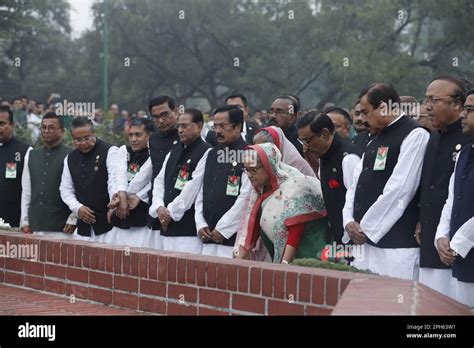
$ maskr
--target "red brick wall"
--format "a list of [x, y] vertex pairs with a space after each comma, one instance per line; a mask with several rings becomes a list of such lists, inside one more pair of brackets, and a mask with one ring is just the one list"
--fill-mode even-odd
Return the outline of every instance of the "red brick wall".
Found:
[[330, 315], [351, 280], [358, 279], [363, 283], [370, 280], [365, 289], [367, 295], [373, 289], [374, 283], [388, 278], [352, 273], [220, 258], [134, 248], [128, 249], [121, 247], [78, 241], [56, 240], [47, 237], [0, 231], [0, 245], [36, 245], [39, 254], [37, 261], [0, 257], [0, 282], [17, 286], [100, 303], [152, 313], [174, 315]]

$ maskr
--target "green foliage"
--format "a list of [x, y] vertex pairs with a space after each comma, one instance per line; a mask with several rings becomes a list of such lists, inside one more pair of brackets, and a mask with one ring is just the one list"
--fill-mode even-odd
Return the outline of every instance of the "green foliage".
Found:
[[[132, 112], [145, 108], [149, 99], [157, 94], [169, 94], [188, 107], [199, 107], [206, 111], [223, 103], [224, 96], [231, 91], [240, 91], [248, 96], [251, 108], [267, 108], [277, 95], [288, 92], [300, 95], [304, 107], [321, 107], [328, 101], [348, 107], [352, 105], [362, 87], [370, 82], [382, 81], [394, 84], [400, 94], [422, 97], [431, 78], [440, 73], [452, 73], [474, 80], [474, 33], [471, 29], [474, 12], [474, 3], [470, 0], [303, 0], [299, 1], [281, 0], [198, 0], [109, 0], [109, 71], [110, 101]], [[93, 5], [94, 27], [77, 39], [70, 38], [67, 0], [14, 1], [6, 0], [6, 7], [15, 10], [6, 13], [6, 21], [0, 23], [0, 51], [6, 58], [0, 65], [1, 95], [7, 97], [20, 93], [43, 99], [53, 91], [72, 101], [93, 102], [100, 106], [102, 99], [104, 1], [98, 1]], [[21, 56], [24, 63], [21, 69], [13, 66], [13, 58]]]
[[290, 264], [294, 265], [306, 267], [319, 268], [332, 270], [352, 272], [356, 273], [373, 274], [372, 272], [358, 269], [354, 267], [341, 263], [335, 263], [326, 261], [322, 261], [318, 259], [306, 258], [296, 259]]

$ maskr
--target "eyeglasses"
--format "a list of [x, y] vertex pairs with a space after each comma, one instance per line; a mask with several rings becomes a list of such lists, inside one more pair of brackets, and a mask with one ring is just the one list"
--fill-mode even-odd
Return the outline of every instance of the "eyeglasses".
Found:
[[271, 115], [275, 114], [275, 116], [280, 117], [287, 115], [294, 115], [294, 113], [291, 113], [285, 110], [281, 109], [276, 109], [270, 108], [272, 109], [268, 109], [267, 112], [270, 116]]
[[165, 119], [169, 117], [170, 117], [170, 116], [172, 112], [170, 111], [165, 111], [163, 112], [158, 115], [152, 115], [152, 119], [154, 120], [161, 119]]
[[264, 166], [259, 166], [257, 167], [250, 167], [252, 168], [244, 167], [243, 169], [245, 173], [249, 176], [253, 176], [256, 175], [257, 171]]
[[95, 137], [93, 136], [87, 136], [89, 137], [77, 138], [73, 138], [73, 142], [77, 144], [84, 143], [82, 142], [89, 143], [95, 139]]
[[316, 133], [314, 133], [311, 137], [304, 139], [302, 139], [298, 138], [298, 141], [303, 145], [309, 145], [309, 144], [311, 141], [316, 135]]
[[51, 133], [56, 131], [60, 128], [58, 128], [51, 126], [47, 127], [45, 126], [41, 126], [41, 131], [46, 132], [51, 132]]
[[228, 130], [229, 128], [229, 126], [233, 126], [235, 124], [233, 123], [227, 124], [223, 123], [225, 124], [215, 124], [210, 128], [214, 131], [221, 129], [222, 130]]
[[187, 124], [177, 124], [177, 128], [180, 129], [178, 128], [186, 129], [194, 124], [195, 123], [191, 123]]
[[426, 97], [423, 102], [426, 105], [434, 105], [438, 104], [439, 101], [445, 99], [449, 98], [453, 98], [455, 96], [447, 96], [439, 97], [435, 97], [429, 96], [431, 97]]
[[464, 114], [468, 115], [471, 111], [474, 111], [474, 105], [466, 105], [462, 107], [461, 108], [461, 113]]

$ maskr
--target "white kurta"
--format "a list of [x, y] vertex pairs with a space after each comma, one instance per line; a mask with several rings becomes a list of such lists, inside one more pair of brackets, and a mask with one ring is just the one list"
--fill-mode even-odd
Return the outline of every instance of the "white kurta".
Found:
[[[70, 172], [68, 164], [68, 156], [66, 156], [64, 160], [64, 165], [61, 179], [60, 190], [61, 198], [75, 216], [79, 216], [78, 211], [84, 205], [76, 199], [74, 184]], [[108, 173], [108, 186], [109, 200], [116, 193], [115, 178], [115, 166], [117, 147], [111, 146], [108, 151], [106, 162], [106, 165]], [[91, 225], [91, 237], [80, 236], [77, 231], [73, 234], [76, 239], [96, 242], [113, 244], [115, 240], [115, 236], [112, 230], [101, 235], [96, 236]]]
[[[195, 202], [198, 193], [202, 186], [206, 160], [209, 152], [212, 148], [209, 148], [197, 164], [195, 169], [192, 174], [192, 179], [186, 182], [184, 187], [180, 194], [171, 202], [166, 207], [170, 213], [171, 219], [176, 222], [180, 221], [183, 216], [192, 206]], [[197, 236], [189, 237], [180, 237], [162, 236], [163, 249], [173, 251], [186, 252], [196, 254], [200, 254], [202, 249], [202, 242]], [[158, 217], [157, 211], [159, 207], [165, 207], [164, 200], [165, 183], [164, 183], [166, 167], [171, 153], [168, 153], [165, 159], [161, 170], [155, 179], [153, 187], [153, 201], [149, 210], [149, 214], [154, 218]], [[192, 231], [195, 236], [196, 232]]]
[[[471, 218], [462, 225], [456, 232], [450, 242], [450, 247], [459, 255], [456, 257], [466, 257], [469, 252], [474, 248], [474, 218]], [[437, 240], [441, 238], [450, 238], [450, 227], [454, 193], [454, 185], [457, 163], [457, 159], [454, 171], [450, 179], [448, 198], [443, 208], [440, 220], [435, 237], [435, 246], [437, 249]], [[449, 296], [462, 303], [474, 308], [474, 283], [462, 282], [453, 277], [451, 272], [450, 292]]]
[[[250, 195], [252, 187], [246, 174], [242, 172], [242, 186], [241, 184], [239, 195], [233, 205], [221, 218], [214, 228], [221, 233], [224, 238], [229, 239], [237, 233], [245, 203]], [[231, 258], [233, 257], [234, 250], [234, 246], [228, 246], [212, 243], [203, 243], [202, 250], [203, 255], [217, 256]], [[209, 227], [203, 215], [203, 188], [201, 184], [201, 188], [198, 193], [195, 204], [196, 233], [202, 228]], [[207, 175], [219, 175], [219, 173], [210, 173]]]
[[[151, 189], [152, 173], [152, 165], [151, 158], [148, 158], [128, 186], [128, 195], [136, 195], [141, 200], [148, 203], [148, 193]], [[163, 238], [159, 230], [155, 230], [149, 229], [146, 236], [144, 238], [144, 243], [143, 247], [159, 250], [163, 250]]]
[[[140, 247], [155, 248], [154, 244], [149, 245], [150, 241], [150, 230], [147, 226], [139, 227], [132, 227], [128, 229], [124, 229], [114, 226], [110, 232], [115, 235], [114, 244], [118, 245], [134, 247]], [[116, 165], [114, 173], [115, 181], [115, 192], [127, 192], [129, 184], [128, 181], [128, 155], [127, 147], [124, 145], [117, 150], [115, 166]], [[147, 193], [151, 186], [150, 182], [143, 187], [141, 192], [137, 192], [137, 195], [143, 202], [148, 203], [148, 198]], [[145, 195], [142, 193], [146, 190]], [[143, 167], [139, 169], [139, 173]]]
[[[372, 242], [377, 243], [382, 239], [402, 216], [406, 207], [415, 195], [420, 184], [422, 167], [427, 144], [429, 139], [429, 133], [421, 127], [410, 132], [401, 145], [399, 157], [392, 174], [386, 184], [382, 193], [377, 200], [368, 210], [360, 221], [360, 225], [365, 234]], [[355, 259], [353, 265], [362, 269], [367, 269], [376, 273], [399, 278], [417, 280], [419, 263], [419, 248], [402, 248], [396, 249], [378, 248], [365, 243], [364, 255], [368, 260]], [[354, 220], [353, 215], [354, 198], [358, 180], [362, 170], [364, 155], [354, 171], [354, 179], [351, 187], [347, 190], [345, 205], [343, 211], [343, 222], [345, 226]], [[387, 126], [389, 127], [400, 119], [402, 115]], [[379, 259], [375, 262], [374, 257]]]

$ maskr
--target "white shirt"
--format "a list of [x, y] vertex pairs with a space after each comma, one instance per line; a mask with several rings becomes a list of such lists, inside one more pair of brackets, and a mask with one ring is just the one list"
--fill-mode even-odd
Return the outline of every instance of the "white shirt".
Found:
[[[391, 175], [384, 188], [383, 192], [365, 214], [360, 222], [361, 228], [365, 234], [372, 242], [377, 243], [381, 240], [401, 217], [409, 204], [415, 195], [420, 183], [422, 166], [427, 145], [429, 138], [429, 134], [424, 128], [416, 128], [408, 134], [401, 144], [400, 152], [397, 163]], [[354, 221], [353, 214], [354, 197], [359, 177], [363, 166], [364, 154], [355, 169], [353, 182], [351, 186], [347, 191], [345, 205], [343, 211], [343, 220], [344, 228], [349, 223]], [[388, 127], [398, 121], [404, 115], [400, 115], [397, 119], [392, 122]]]
[[[465, 258], [471, 249], [474, 248], [474, 217], [464, 223], [455, 233], [450, 242], [450, 247], [463, 258]], [[444, 237], [449, 239], [451, 218], [454, 195], [454, 184], [457, 161], [460, 155], [458, 154], [454, 171], [450, 178], [448, 198], [443, 208], [440, 220], [435, 237], [434, 244], [437, 249], [437, 240]]]
[[342, 161], [343, 179], [344, 185], [347, 191], [353, 184], [354, 180], [354, 175], [355, 169], [361, 160], [361, 159], [358, 155], [354, 154], [349, 154], [345, 156], [344, 157]]
[[[221, 233], [224, 238], [228, 239], [234, 235], [237, 232], [245, 202], [251, 192], [252, 187], [246, 174], [242, 172], [242, 183], [239, 195], [233, 205], [221, 218], [214, 228]], [[208, 227], [208, 225], [203, 215], [203, 187], [201, 184], [201, 188], [198, 193], [195, 204], [195, 218], [197, 233], [201, 228]], [[217, 173], [212, 173], [215, 175], [220, 175]]]
[[[31, 149], [30, 147], [25, 155], [25, 161], [21, 180], [22, 182], [21, 210], [20, 227], [29, 226], [29, 220], [28, 213], [31, 201], [31, 179], [29, 167], [28, 163], [29, 161], [29, 154]], [[72, 212], [65, 223], [71, 225], [76, 225], [77, 221], [77, 217]]]
[[[195, 202], [198, 193], [202, 186], [203, 179], [207, 157], [212, 148], [208, 148], [200, 160], [192, 174], [192, 179], [186, 182], [184, 187], [179, 196], [176, 197], [166, 208], [169, 210], [171, 218], [175, 221], [180, 221], [186, 211], [190, 209]], [[164, 197], [165, 185], [164, 183], [166, 166], [171, 153], [168, 153], [164, 161], [161, 171], [155, 179], [154, 183], [152, 204], [149, 210], [149, 215], [154, 218], [158, 218], [157, 209], [164, 206]]]
[[[84, 205], [78, 201], [75, 194], [74, 184], [72, 179], [68, 165], [68, 155], [64, 160], [64, 166], [61, 181], [60, 187], [60, 191], [61, 197], [64, 202], [75, 215], [78, 216], [78, 211]], [[108, 173], [108, 188], [109, 198], [111, 199], [114, 194], [118, 192], [115, 185], [116, 156], [118, 148], [115, 146], [111, 146], [108, 151], [108, 153], [106, 161], [106, 165]]]

